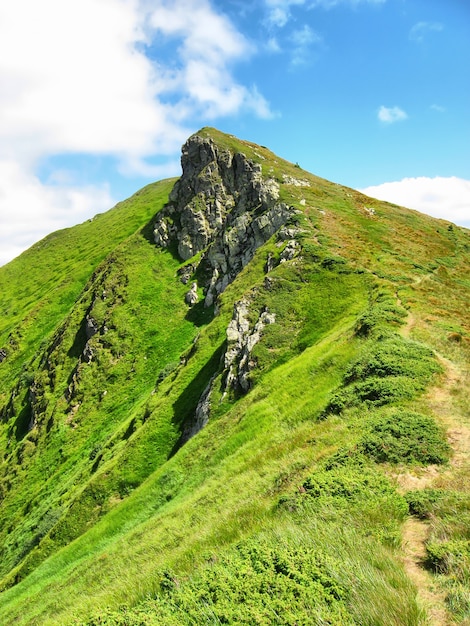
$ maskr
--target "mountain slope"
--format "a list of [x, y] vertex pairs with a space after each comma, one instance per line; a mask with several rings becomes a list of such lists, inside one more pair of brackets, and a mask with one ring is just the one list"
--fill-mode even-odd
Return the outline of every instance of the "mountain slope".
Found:
[[[0, 622], [5, 623], [119, 623], [134, 624], [251, 623], [424, 624], [425, 612], [402, 564], [401, 527], [410, 512], [434, 519], [429, 542], [429, 562], [447, 587], [449, 623], [470, 612], [464, 581], [470, 560], [465, 525], [470, 505], [464, 477], [469, 457], [456, 466], [443, 428], [450, 411], [463, 432], [469, 420], [465, 380], [468, 370], [470, 232], [450, 224], [372, 199], [309, 174], [259, 146], [204, 128], [183, 146], [182, 178], [149, 186], [118, 207], [91, 222], [50, 236], [0, 271], [3, 298], [1, 384], [2, 501]], [[428, 465], [441, 466], [439, 489], [405, 492], [403, 476], [422, 473]], [[458, 370], [450, 406], [436, 407], [432, 390], [445, 381], [449, 359]]]

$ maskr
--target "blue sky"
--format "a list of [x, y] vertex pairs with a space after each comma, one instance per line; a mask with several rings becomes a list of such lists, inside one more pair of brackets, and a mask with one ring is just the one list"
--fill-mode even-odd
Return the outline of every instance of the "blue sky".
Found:
[[470, 2], [464, 0], [44, 0], [17, 0], [0, 4], [0, 263], [5, 263], [47, 233], [77, 223], [107, 209], [151, 181], [179, 174], [179, 146], [196, 130], [207, 124], [263, 145], [315, 174], [391, 201], [470, 227]]

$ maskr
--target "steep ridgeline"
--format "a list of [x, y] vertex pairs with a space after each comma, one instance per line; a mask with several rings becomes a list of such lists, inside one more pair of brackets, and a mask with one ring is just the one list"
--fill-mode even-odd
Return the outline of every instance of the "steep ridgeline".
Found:
[[[46, 240], [27, 253], [30, 266], [42, 266], [45, 285], [65, 275], [55, 294], [43, 289], [53, 304], [41, 307], [42, 294], [36, 280], [21, 276], [24, 293], [36, 290], [38, 302], [20, 318], [18, 305], [5, 306], [5, 317], [11, 309], [21, 321], [7, 322], [0, 355], [0, 440], [4, 462], [0, 470], [0, 506], [9, 524], [0, 529], [0, 577], [5, 588], [22, 579], [45, 558], [85, 532], [206, 425], [213, 410], [226, 410], [234, 399], [250, 390], [253, 369], [264, 370], [263, 360], [252, 356], [266, 326], [274, 324], [277, 315], [256, 299], [256, 290], [239, 288], [218, 314], [220, 296], [267, 241], [278, 233], [262, 263], [261, 280], [278, 265], [297, 255], [301, 246], [293, 239], [301, 230], [285, 224], [301, 212], [279, 199], [280, 183], [262, 173], [261, 166], [238, 149], [231, 149], [205, 135], [194, 135], [182, 149], [183, 176], [172, 186], [171, 181], [149, 186], [105, 216], [99, 216], [85, 225], [85, 243], [78, 236], [77, 247], [90, 248], [94, 237], [106, 254], [78, 257], [72, 272], [67, 247], [74, 234], [66, 231]], [[117, 226], [138, 214], [142, 213], [140, 227], [118, 236]], [[83, 276], [73, 299], [63, 297], [71, 276]], [[5, 294], [9, 272], [19, 281], [22, 258], [4, 269]], [[50, 282], [45, 267], [51, 249]], [[56, 327], [52, 326], [48, 309], [54, 312]], [[18, 284], [13, 281], [12, 302]], [[92, 266], [87, 276], [83, 268]], [[205, 300], [198, 303], [201, 291]]]
[[[234, 153], [215, 144], [212, 139], [196, 135], [189, 138], [183, 147], [181, 161], [183, 173], [171, 192], [168, 205], [158, 214], [154, 232], [155, 242], [162, 247], [176, 246], [179, 256], [186, 261], [198, 255], [196, 260], [182, 268], [181, 279], [185, 284], [192, 280], [197, 271], [201, 275], [205, 306], [209, 307], [252, 259], [256, 250], [265, 243], [292, 217], [294, 208], [279, 200], [280, 185], [276, 180], [263, 178], [261, 165], [250, 160], [241, 152]], [[194, 281], [186, 299], [191, 305], [197, 301], [192, 294], [196, 293], [198, 281]]]
[[[429, 525], [431, 539], [421, 548], [443, 589], [438, 614], [448, 621], [470, 619], [470, 605], [465, 587], [469, 570], [468, 527], [470, 520], [469, 460], [461, 445], [457, 464], [452, 457], [444, 427], [452, 425], [451, 443], [468, 431], [469, 301], [470, 231], [372, 198], [314, 176], [257, 145], [205, 127], [183, 145], [181, 178], [148, 186], [107, 213], [74, 228], [52, 234], [0, 271], [0, 624], [98, 626], [189, 626], [193, 624], [306, 624], [423, 626], [427, 609], [407, 575], [400, 546], [403, 521], [420, 514]], [[413, 491], [423, 478], [436, 489]]]
[[[293, 238], [302, 231], [298, 228], [282, 228], [300, 211], [280, 200], [280, 184], [272, 177], [263, 177], [261, 165], [250, 159], [242, 152], [234, 152], [217, 144], [209, 137], [194, 135], [183, 146], [181, 159], [182, 175], [171, 191], [168, 203], [158, 215], [154, 228], [154, 236], [157, 246], [176, 250], [179, 257], [188, 262], [179, 271], [181, 283], [192, 285], [185, 296], [186, 303], [193, 307], [199, 300], [198, 290], [202, 289], [205, 309], [213, 306], [216, 314], [218, 309], [218, 297], [248, 264], [258, 249], [277, 233], [282, 246], [278, 262], [290, 260], [300, 252], [300, 244]], [[182, 435], [181, 444], [194, 436], [209, 420], [212, 393], [217, 385], [222, 389], [223, 397], [228, 391], [247, 392], [250, 386], [249, 373], [257, 364], [251, 357], [252, 349], [259, 342], [264, 325], [275, 322], [275, 314], [266, 310], [260, 311], [254, 323], [250, 325], [249, 297], [234, 303], [232, 319], [226, 329], [227, 349], [221, 360], [220, 371], [215, 372], [200, 398], [193, 417], [187, 421]], [[267, 258], [265, 272], [272, 270], [275, 264], [272, 255]]]
[[[191, 307], [199, 302], [198, 290], [202, 289], [205, 309], [213, 306], [216, 314], [218, 297], [248, 264], [258, 249], [277, 232], [283, 249], [277, 262], [293, 259], [301, 248], [294, 238], [301, 231], [297, 228], [282, 228], [300, 211], [280, 200], [280, 184], [272, 177], [263, 177], [262, 167], [241, 152], [234, 152], [217, 144], [209, 137], [194, 135], [183, 145], [181, 160], [183, 174], [171, 191], [168, 204], [158, 213], [154, 228], [154, 236], [157, 246], [175, 251], [182, 260], [191, 262], [183, 265], [179, 272], [181, 283], [192, 285], [185, 296], [186, 303]], [[232, 319], [226, 330], [227, 349], [221, 361], [220, 371], [215, 372], [200, 398], [193, 417], [187, 420], [180, 443], [184, 443], [206, 425], [209, 418], [212, 393], [216, 385], [221, 387], [224, 395], [230, 390], [245, 393], [250, 387], [249, 372], [257, 363], [251, 359], [252, 350], [260, 339], [264, 325], [275, 322], [275, 314], [262, 310], [252, 326], [249, 320], [249, 302], [246, 298], [234, 304]], [[271, 270], [275, 264], [271, 255], [266, 262], [266, 271]]]

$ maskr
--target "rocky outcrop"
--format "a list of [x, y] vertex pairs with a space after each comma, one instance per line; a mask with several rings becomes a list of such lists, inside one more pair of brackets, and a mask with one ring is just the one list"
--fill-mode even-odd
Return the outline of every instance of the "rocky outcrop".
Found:
[[197, 283], [193, 282], [191, 286], [191, 289], [186, 293], [185, 297], [185, 301], [189, 306], [193, 306], [194, 305], [198, 302], [199, 298], [197, 291]]
[[204, 286], [205, 306], [210, 306], [254, 256], [255, 251], [285, 224], [292, 215], [293, 209], [279, 200], [279, 185], [274, 179], [263, 179], [261, 166], [240, 153], [234, 154], [215, 145], [211, 140], [195, 135], [189, 139], [183, 147], [181, 160], [183, 173], [170, 194], [169, 202], [157, 216], [154, 231], [156, 245], [164, 247], [176, 244], [179, 256], [186, 261], [198, 253], [203, 253], [198, 262], [186, 267], [180, 277], [186, 284], [191, 278], [190, 271], [194, 272], [201, 263], [206, 277]]
[[254, 324], [250, 323], [249, 301], [245, 298], [234, 304], [232, 319], [226, 329], [227, 347], [220, 364], [219, 370], [215, 372], [201, 395], [192, 418], [185, 426], [181, 437], [180, 444], [184, 443], [200, 431], [207, 423], [210, 417], [212, 396], [218, 385], [223, 399], [230, 390], [238, 393], [247, 393], [250, 388], [250, 382], [249, 375], [256, 365], [252, 352], [255, 345], [261, 340], [263, 331], [266, 325], [275, 323], [275, 314], [270, 312], [266, 309], [259, 314], [257, 320]]
[[87, 314], [85, 320], [85, 330], [87, 341], [88, 341], [99, 331], [100, 327], [99, 323], [94, 319], [91, 315]]
[[280, 263], [282, 263], [293, 259], [299, 254], [301, 249], [300, 245], [296, 240], [292, 239], [293, 240], [289, 240], [280, 255]]
[[254, 347], [260, 340], [264, 327], [275, 322], [275, 314], [265, 310], [261, 312], [252, 328], [249, 321], [249, 306], [247, 300], [241, 300], [234, 305], [233, 315], [226, 332], [227, 338], [227, 349], [224, 358], [224, 367], [226, 374], [224, 387], [226, 392], [231, 388], [238, 391], [247, 392], [250, 386], [249, 375], [256, 363], [252, 358], [252, 351]]
[[217, 374], [214, 374], [205, 389], [198, 403], [192, 422], [187, 425], [183, 432], [181, 439], [181, 444], [187, 441], [201, 430], [208, 422], [210, 415], [211, 402], [210, 403], [215, 381]]

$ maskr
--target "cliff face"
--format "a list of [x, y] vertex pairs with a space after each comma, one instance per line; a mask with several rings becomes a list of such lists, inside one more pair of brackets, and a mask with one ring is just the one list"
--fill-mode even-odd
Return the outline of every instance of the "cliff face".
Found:
[[[280, 200], [280, 184], [272, 177], [263, 177], [261, 164], [256, 163], [241, 152], [234, 152], [219, 146], [210, 138], [194, 135], [183, 145], [181, 161], [182, 174], [170, 194], [168, 203], [157, 216], [154, 228], [154, 236], [157, 246], [176, 250], [179, 257], [188, 262], [180, 271], [181, 282], [192, 284], [184, 299], [190, 307], [199, 302], [198, 289], [202, 288], [205, 308], [214, 305], [217, 312], [217, 298], [252, 259], [256, 251], [287, 224], [296, 212], [295, 208]], [[227, 348], [216, 372], [202, 394], [193, 417], [188, 420], [182, 435], [182, 443], [195, 435], [209, 420], [212, 394], [215, 387], [220, 385], [224, 393], [233, 390], [238, 393], [245, 393], [250, 389], [249, 373], [256, 365], [251, 356], [254, 347], [260, 340], [264, 326], [274, 322], [276, 316], [268, 311], [250, 312], [249, 297], [234, 304], [232, 319], [226, 330]], [[300, 231], [285, 228], [279, 237], [282, 248], [278, 262], [290, 260], [299, 253], [300, 245], [293, 237]], [[266, 273], [272, 270], [275, 264], [269, 256], [265, 269]], [[251, 312], [258, 320], [251, 328], [249, 318]]]
[[[154, 231], [155, 242], [158, 246], [169, 247], [175, 243], [180, 258], [187, 260], [202, 252], [198, 259], [185, 267], [181, 277], [185, 283], [194, 278], [194, 274], [198, 267], [203, 267], [205, 306], [209, 307], [253, 257], [256, 250], [287, 222], [293, 213], [293, 209], [279, 199], [279, 184], [273, 179], [263, 179], [261, 166], [240, 153], [233, 154], [228, 150], [218, 147], [212, 140], [198, 136], [192, 136], [183, 147], [181, 161], [183, 173], [171, 192], [168, 204], [158, 215]], [[195, 301], [189, 296], [190, 303]]]

